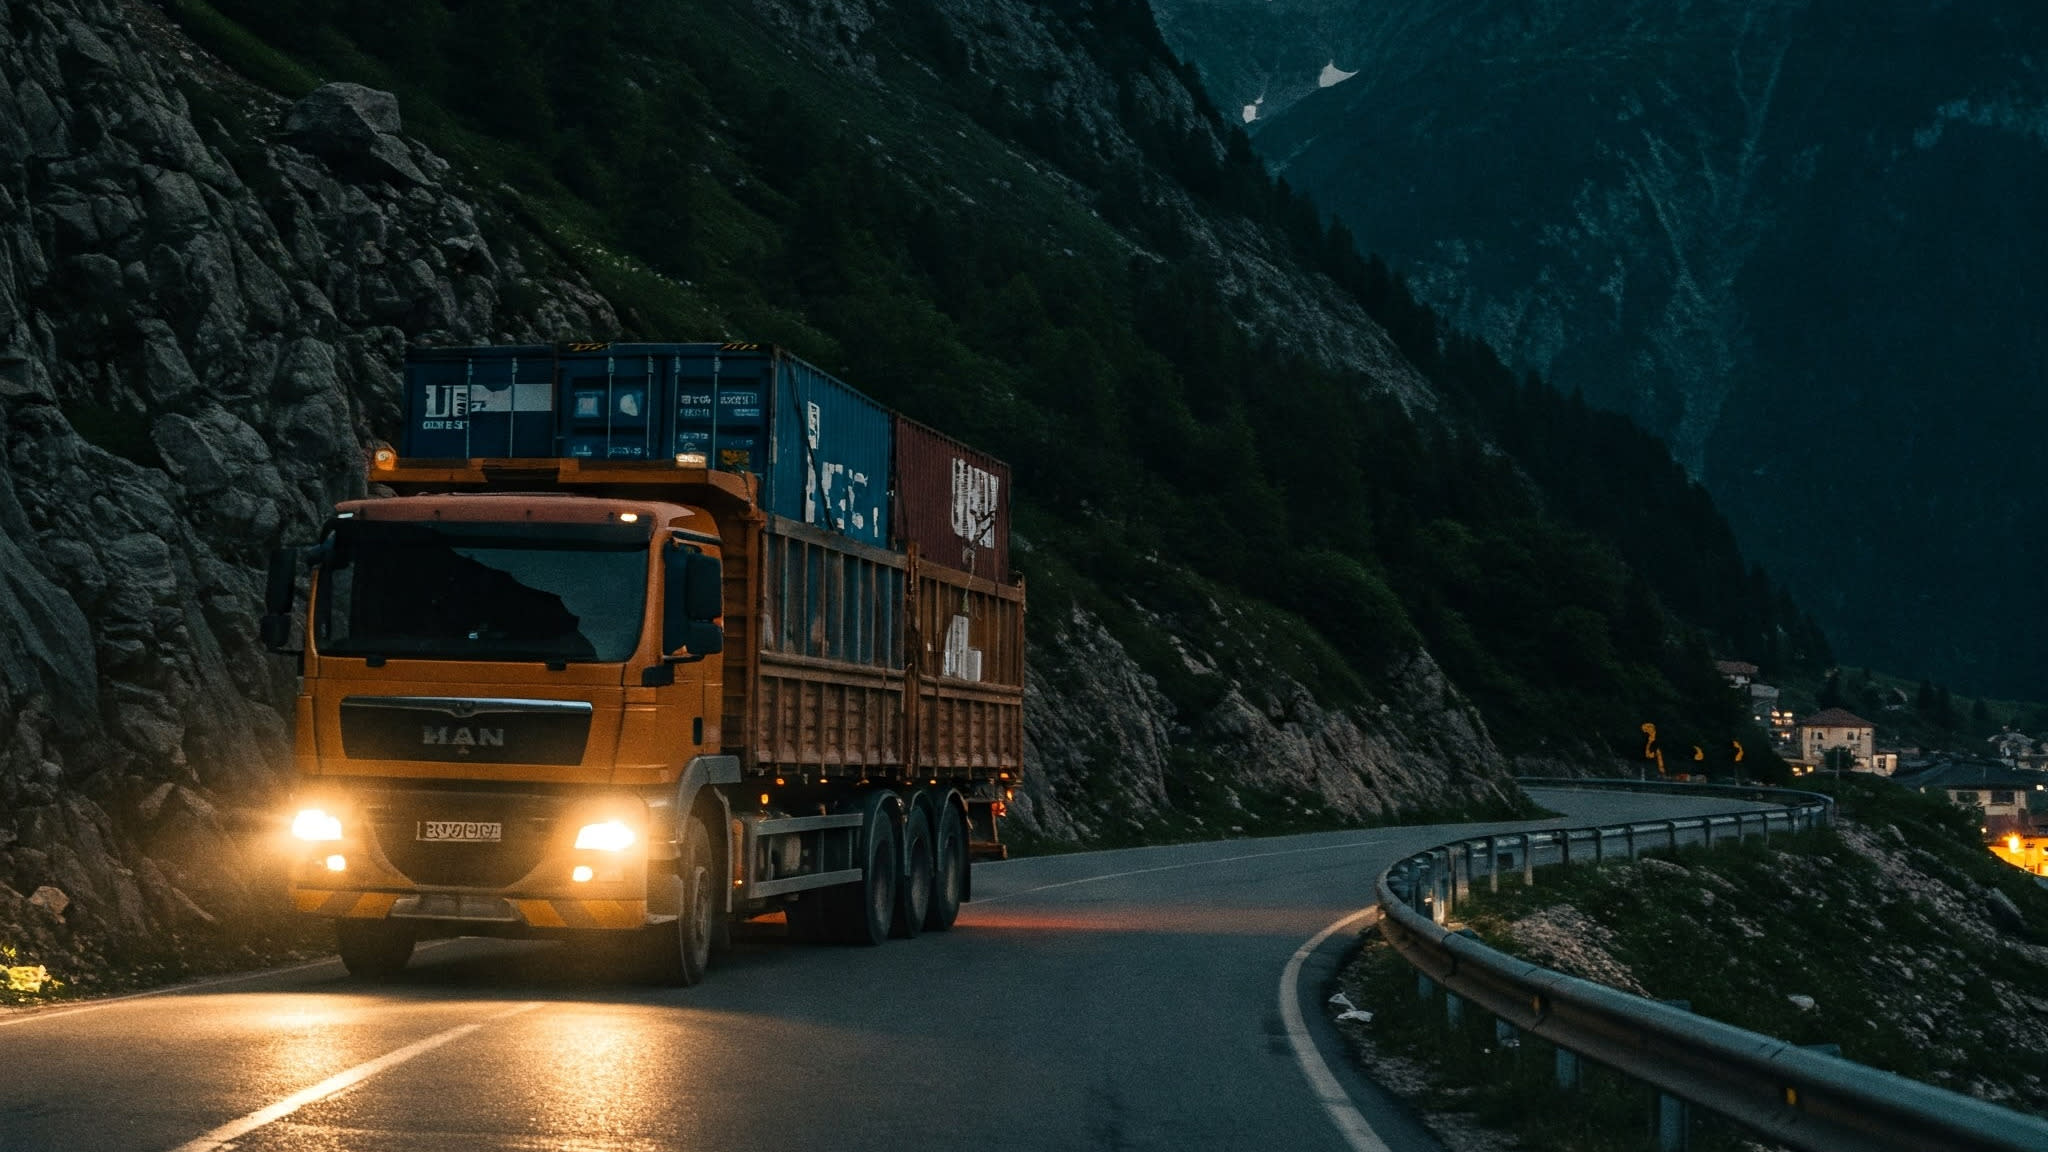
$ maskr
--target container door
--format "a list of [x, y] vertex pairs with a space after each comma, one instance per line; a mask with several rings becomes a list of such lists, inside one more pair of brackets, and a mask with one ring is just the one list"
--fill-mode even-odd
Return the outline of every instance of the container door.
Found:
[[557, 361], [556, 394], [560, 408], [564, 456], [598, 460], [649, 460], [657, 457], [662, 423], [659, 396], [663, 368], [662, 357], [644, 352], [616, 353], [608, 351], [564, 354]]
[[481, 350], [480, 355], [410, 362], [406, 368], [408, 422], [402, 454], [411, 458], [449, 459], [544, 457], [554, 455], [552, 358], [544, 354]]
[[677, 380], [673, 451], [677, 455], [701, 455], [710, 467], [728, 471], [766, 472], [764, 377], [769, 362], [758, 352], [707, 345], [689, 346], [672, 356], [672, 370]]
[[778, 355], [772, 399], [774, 444], [766, 501], [775, 514], [842, 534], [858, 542], [885, 548], [889, 545], [889, 493], [892, 428], [890, 412], [836, 379], [794, 357]]

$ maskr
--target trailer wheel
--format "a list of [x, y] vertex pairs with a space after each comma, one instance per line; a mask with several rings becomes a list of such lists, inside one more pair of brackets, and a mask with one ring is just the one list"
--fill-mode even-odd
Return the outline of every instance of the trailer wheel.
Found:
[[912, 809], [904, 827], [903, 873], [900, 879], [892, 932], [897, 938], [915, 938], [923, 928], [928, 916], [934, 879], [934, 860], [930, 820], [922, 806]]
[[896, 832], [892, 818], [881, 805], [870, 808], [867, 828], [864, 875], [860, 885], [828, 890], [836, 895], [826, 903], [837, 913], [837, 936], [842, 942], [866, 946], [880, 945], [889, 937], [896, 911], [899, 874]]
[[407, 966], [415, 947], [416, 933], [413, 925], [385, 920], [354, 920], [342, 919], [335, 922], [337, 949], [345, 969], [350, 976], [363, 980], [382, 981], [394, 977]]
[[966, 824], [958, 809], [949, 803], [939, 809], [932, 888], [924, 925], [930, 931], [945, 931], [955, 924], [966, 893], [969, 862]]
[[685, 823], [683, 851], [676, 874], [666, 881], [677, 886], [677, 921], [644, 929], [643, 941], [652, 973], [659, 982], [687, 987], [701, 982], [708, 967], [718, 912], [715, 901], [717, 886], [707, 830], [701, 818], [693, 816]]

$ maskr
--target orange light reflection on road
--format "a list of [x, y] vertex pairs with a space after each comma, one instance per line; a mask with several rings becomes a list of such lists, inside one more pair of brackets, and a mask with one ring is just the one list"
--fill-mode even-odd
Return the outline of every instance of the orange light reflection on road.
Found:
[[1330, 919], [1331, 910], [1283, 907], [1239, 908], [1191, 905], [1181, 906], [1114, 906], [1020, 907], [969, 903], [962, 911], [961, 924], [976, 929], [1054, 933], [1143, 933], [1197, 935], [1291, 936], [1311, 932]]
[[664, 1099], [663, 1066], [687, 1066], [700, 1060], [687, 1043], [679, 1045], [671, 1022], [630, 1010], [555, 1011], [533, 1022], [544, 1038], [543, 1048], [555, 1054], [553, 1072], [558, 1091], [550, 1093], [537, 1130], [626, 1137], [643, 1129], [648, 1115], [663, 1115], [675, 1102]]

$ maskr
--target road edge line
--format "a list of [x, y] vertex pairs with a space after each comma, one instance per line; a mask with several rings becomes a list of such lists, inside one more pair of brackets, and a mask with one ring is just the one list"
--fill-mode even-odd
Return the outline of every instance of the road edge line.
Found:
[[1295, 951], [1283, 971], [1279, 986], [1279, 1007], [1286, 1032], [1298, 1064], [1328, 1115], [1353, 1152], [1392, 1152], [1386, 1143], [1370, 1125], [1323, 1058], [1309, 1032], [1299, 1004], [1299, 976], [1305, 961], [1327, 940], [1350, 925], [1375, 918], [1377, 905], [1359, 910], [1328, 925]]
[[[97, 1010], [137, 999], [179, 995], [221, 985], [295, 973], [340, 963], [338, 956], [330, 955], [323, 958], [291, 965], [216, 976], [70, 1004], [22, 1010], [15, 1014], [0, 1017], [0, 1028], [67, 1017]], [[449, 939], [421, 943], [415, 951], [422, 952], [455, 942]]]

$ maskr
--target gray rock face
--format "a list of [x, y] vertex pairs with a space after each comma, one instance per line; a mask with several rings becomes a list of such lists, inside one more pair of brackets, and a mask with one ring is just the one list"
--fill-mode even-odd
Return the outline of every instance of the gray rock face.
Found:
[[392, 94], [351, 83], [329, 83], [312, 92], [290, 110], [283, 124], [288, 138], [305, 149], [333, 161], [403, 185], [428, 184], [428, 180], [414, 162], [408, 145], [399, 135], [401, 123], [397, 100]]
[[[104, 0], [30, 0], [0, 28], [0, 329], [0, 677], [0, 926], [10, 942], [62, 957], [90, 940], [136, 940], [210, 928], [276, 897], [246, 848], [255, 813], [280, 801], [291, 674], [257, 644], [262, 557], [270, 547], [308, 537], [335, 500], [364, 492], [363, 445], [396, 417], [396, 357], [408, 343], [607, 336], [618, 328], [610, 307], [584, 284], [527, 275], [521, 255], [485, 240], [476, 207], [444, 182], [448, 165], [403, 138], [395, 99], [365, 88], [331, 84], [294, 107], [189, 62], [204, 55], [151, 7]], [[206, 86], [215, 110], [197, 118], [179, 84]], [[539, 302], [520, 312], [499, 305], [506, 296]]]

